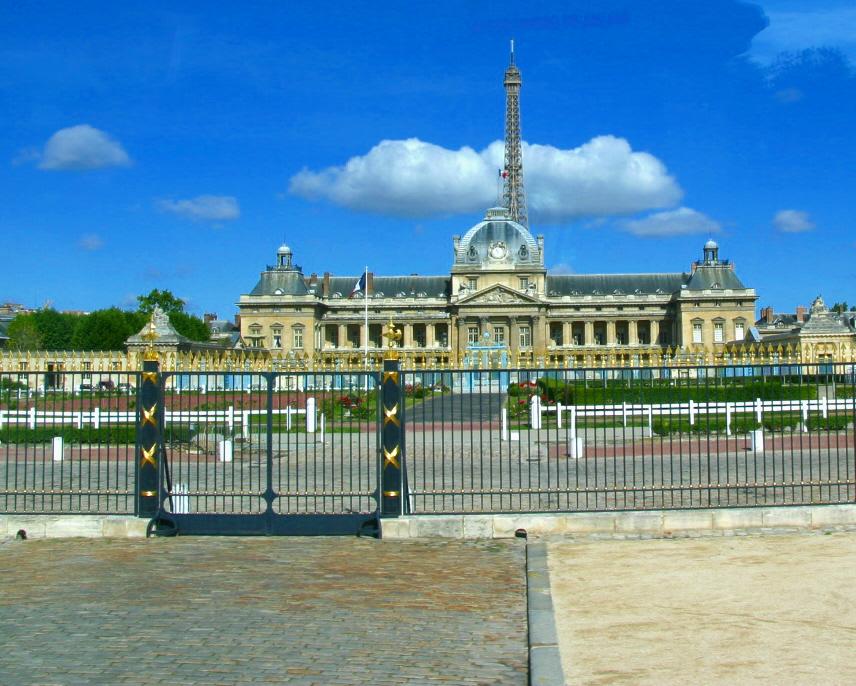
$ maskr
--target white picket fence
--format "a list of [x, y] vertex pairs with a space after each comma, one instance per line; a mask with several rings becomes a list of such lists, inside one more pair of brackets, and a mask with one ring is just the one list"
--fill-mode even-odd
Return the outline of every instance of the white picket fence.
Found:
[[[90, 410], [68, 411], [42, 410], [34, 406], [23, 410], [0, 409], [0, 429], [14, 425], [25, 425], [30, 429], [47, 426], [74, 426], [79, 429], [88, 426], [98, 430], [102, 425], [133, 424], [138, 421], [138, 413], [134, 411], [110, 411], [95, 407]], [[261, 431], [267, 430], [265, 421], [253, 422], [251, 418], [255, 416], [267, 416], [267, 409], [251, 410], [237, 410], [232, 406], [223, 409], [213, 410], [196, 410], [166, 411], [165, 418], [166, 424], [206, 424], [225, 425], [230, 433], [240, 427], [243, 438], [249, 438], [253, 424]], [[304, 408], [290, 407], [272, 410], [271, 414], [278, 416], [285, 416], [286, 429], [291, 430], [297, 417], [302, 416], [307, 433], [315, 433], [320, 425], [315, 398], [309, 397]]]
[[[852, 413], [856, 408], [856, 398], [830, 400], [825, 397], [814, 400], [763, 400], [757, 397], [754, 401], [734, 402], [695, 402], [660, 404], [635, 404], [627, 403], [603, 405], [584, 405], [568, 406], [558, 403], [551, 405], [544, 404], [538, 396], [534, 395], [530, 398], [529, 411], [529, 427], [536, 430], [543, 428], [543, 415], [556, 414], [556, 429], [566, 429], [572, 457], [582, 456], [583, 438], [577, 434], [578, 420], [588, 418], [620, 418], [624, 429], [628, 426], [628, 422], [640, 417], [646, 420], [645, 429], [647, 438], [653, 436], [653, 417], [687, 417], [691, 426], [696, 424], [700, 416], [707, 415], [725, 416], [727, 437], [732, 435], [732, 419], [734, 414], [753, 414], [758, 423], [762, 423], [766, 414], [800, 412], [802, 432], [808, 432], [807, 422], [812, 413], [825, 419], [833, 412], [847, 411]], [[503, 407], [501, 417], [501, 439], [508, 441], [519, 440], [519, 433], [510, 431], [507, 410]], [[750, 432], [753, 450], [763, 452], [763, 429]]]

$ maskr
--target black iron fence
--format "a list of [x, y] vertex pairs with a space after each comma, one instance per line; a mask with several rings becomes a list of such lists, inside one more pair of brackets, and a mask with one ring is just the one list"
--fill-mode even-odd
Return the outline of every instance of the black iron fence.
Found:
[[[853, 364], [665, 368], [461, 370], [386, 373], [292, 372], [165, 372], [157, 377], [159, 430], [158, 491], [164, 511], [175, 514], [286, 515], [333, 515], [378, 512], [380, 498], [399, 498], [403, 510], [415, 513], [595, 511], [855, 502], [856, 498], [856, 408]], [[0, 509], [4, 512], [139, 513], [137, 478], [147, 449], [138, 438], [152, 401], [141, 398], [146, 373], [63, 374], [55, 371], [0, 375]], [[381, 385], [396, 384], [402, 399], [400, 405], [383, 407]], [[391, 465], [405, 474], [400, 490], [389, 490], [383, 475]], [[384, 443], [391, 429], [402, 431], [399, 453]]]

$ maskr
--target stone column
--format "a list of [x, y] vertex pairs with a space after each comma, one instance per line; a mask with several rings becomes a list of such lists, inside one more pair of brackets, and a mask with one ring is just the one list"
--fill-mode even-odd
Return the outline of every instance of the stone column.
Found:
[[583, 345], [589, 346], [594, 344], [594, 321], [586, 321], [584, 325], [584, 336]]
[[425, 343], [426, 347], [430, 349], [434, 347], [435, 342], [436, 338], [435, 325], [434, 323], [425, 323]]
[[628, 321], [628, 345], [636, 345], [638, 342], [638, 338], [637, 321], [632, 319]]
[[606, 343], [609, 347], [615, 345], [616, 341], [616, 328], [615, 321], [611, 320], [607, 320], [606, 325]]
[[536, 355], [543, 356], [546, 352], [546, 327], [545, 318], [539, 315], [532, 317], [531, 321], [533, 341], [533, 349]]
[[652, 345], [659, 345], [659, 320], [650, 320], [650, 339]]
[[562, 342], [563, 346], [568, 346], [572, 344], [572, 321], [564, 321], [562, 325]]
[[347, 324], [339, 324], [338, 327], [337, 334], [338, 338], [337, 343], [337, 348], [341, 349], [349, 347], [349, 344], [347, 336]]
[[402, 345], [403, 348], [413, 348], [413, 326], [410, 322], [402, 325], [403, 334]]

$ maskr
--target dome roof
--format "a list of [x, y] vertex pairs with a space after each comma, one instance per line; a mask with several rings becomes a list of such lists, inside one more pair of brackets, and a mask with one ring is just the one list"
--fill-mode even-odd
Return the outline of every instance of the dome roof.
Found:
[[285, 244], [283, 244], [278, 248], [277, 253], [279, 255], [291, 255], [292, 251], [290, 247]]
[[718, 249], [718, 244], [712, 239], [710, 239], [705, 243], [704, 248], [705, 250], [714, 249]]
[[507, 208], [502, 207], [493, 207], [488, 210], [484, 219], [469, 230], [456, 245], [455, 256], [455, 265], [470, 265], [485, 268], [512, 268], [518, 266], [538, 267], [543, 266], [543, 258], [537, 241], [524, 226], [510, 219]]

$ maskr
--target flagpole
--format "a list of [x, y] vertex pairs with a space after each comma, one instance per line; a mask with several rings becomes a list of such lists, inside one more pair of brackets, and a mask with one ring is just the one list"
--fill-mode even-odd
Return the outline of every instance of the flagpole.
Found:
[[365, 364], [368, 369], [369, 363], [369, 334], [368, 311], [368, 296], [369, 298], [368, 289], [368, 269], [366, 264], [364, 273], [366, 282], [364, 290], [364, 302], [365, 308], [364, 312], [365, 318]]

